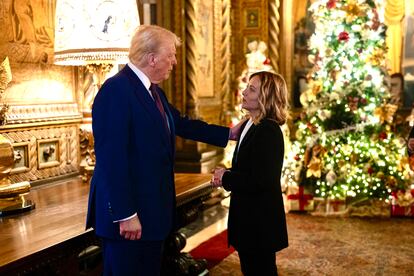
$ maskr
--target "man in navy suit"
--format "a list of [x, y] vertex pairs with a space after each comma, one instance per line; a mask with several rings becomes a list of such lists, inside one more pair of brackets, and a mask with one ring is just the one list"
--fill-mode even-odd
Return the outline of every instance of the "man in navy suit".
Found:
[[103, 241], [104, 275], [141, 275], [148, 276], [159, 275], [160, 271], [163, 243], [168, 234], [174, 229], [175, 213], [174, 159], [176, 135], [186, 138], [225, 147], [229, 138], [237, 139], [239, 127], [231, 128], [208, 124], [198, 120], [190, 120], [169, 104], [164, 92], [156, 85], [168, 78], [176, 62], [176, 47], [180, 45], [180, 39], [173, 33], [159, 26], [140, 25], [132, 38], [129, 56], [130, 62], [118, 73], [106, 81], [95, 98], [92, 111], [92, 124], [95, 143], [96, 165], [91, 183], [86, 228], [93, 227], [96, 233]]

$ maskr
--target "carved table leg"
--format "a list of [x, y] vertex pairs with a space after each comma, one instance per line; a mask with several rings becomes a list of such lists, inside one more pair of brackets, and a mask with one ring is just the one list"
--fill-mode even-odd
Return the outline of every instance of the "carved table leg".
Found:
[[174, 276], [183, 275], [196, 276], [208, 275], [207, 265], [207, 261], [205, 259], [195, 260], [189, 253], [185, 253], [179, 252], [184, 248], [186, 244], [186, 237], [183, 233], [179, 232], [175, 232], [168, 237], [165, 244], [164, 253], [164, 257], [161, 275], [166, 276]]

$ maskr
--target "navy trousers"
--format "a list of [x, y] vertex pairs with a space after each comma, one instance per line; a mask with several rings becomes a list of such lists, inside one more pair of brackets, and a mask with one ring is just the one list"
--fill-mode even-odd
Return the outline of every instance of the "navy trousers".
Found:
[[163, 241], [144, 241], [138, 240], [134, 241], [126, 240], [114, 240], [103, 238], [104, 276], [126, 276], [130, 275], [139, 276], [160, 276], [163, 248]]

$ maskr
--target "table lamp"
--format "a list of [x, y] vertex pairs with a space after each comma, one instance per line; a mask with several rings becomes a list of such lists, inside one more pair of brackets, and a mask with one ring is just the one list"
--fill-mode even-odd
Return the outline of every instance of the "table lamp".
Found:
[[128, 55], [131, 38], [139, 23], [139, 15], [136, 0], [90, 0], [86, 1], [62, 0], [57, 0], [56, 6], [55, 27], [54, 63], [58, 65], [85, 66], [92, 75], [92, 84], [81, 94], [80, 101], [83, 117], [83, 123], [80, 130], [81, 156], [80, 172], [83, 177], [84, 182], [88, 182], [93, 172], [95, 159], [93, 147], [94, 146], [91, 125], [91, 110], [94, 99], [100, 88], [112, 69], [117, 70], [119, 64], [126, 64], [128, 60]]
[[85, 91], [81, 103], [84, 117], [90, 117], [91, 107], [95, 96], [106, 77], [109, 71], [117, 65], [127, 63], [131, 36], [139, 24], [139, 15], [136, 0], [91, 0], [85, 1], [61, 0], [57, 0], [56, 6], [55, 27], [54, 63], [58, 65], [86, 66], [93, 77], [93, 83], [91, 87]]

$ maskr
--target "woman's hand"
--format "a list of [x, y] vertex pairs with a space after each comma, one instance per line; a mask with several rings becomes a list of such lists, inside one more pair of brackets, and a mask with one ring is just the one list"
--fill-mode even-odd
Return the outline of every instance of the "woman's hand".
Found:
[[212, 178], [211, 183], [213, 187], [218, 187], [222, 186], [222, 179], [223, 175], [227, 170], [225, 168], [221, 168], [217, 167], [219, 168], [214, 169]]

